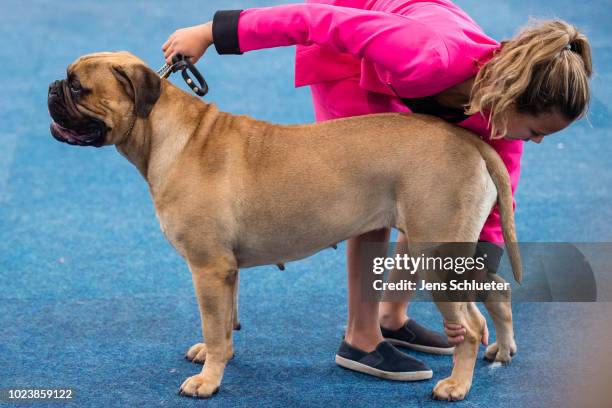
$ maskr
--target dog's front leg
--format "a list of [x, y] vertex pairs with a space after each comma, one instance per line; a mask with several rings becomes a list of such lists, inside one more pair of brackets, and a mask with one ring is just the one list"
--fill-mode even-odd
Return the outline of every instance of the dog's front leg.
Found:
[[[186, 359], [198, 364], [203, 364], [206, 358], [207, 350], [207, 345], [203, 342], [198, 342], [189, 348], [185, 355]], [[239, 277], [239, 271], [237, 271], [236, 277], [236, 281], [234, 285], [233, 300], [233, 330], [241, 330], [241, 324], [238, 315], [238, 299]], [[228, 349], [228, 360], [233, 357], [233, 351], [231, 340]]]
[[452, 401], [460, 400], [464, 399], [471, 387], [475, 362], [477, 355], [479, 345], [485, 326], [485, 319], [472, 302], [437, 302], [437, 305], [441, 312], [446, 322], [461, 324], [466, 330], [463, 342], [456, 346], [455, 353], [455, 360], [452, 372], [449, 377], [439, 381], [433, 389], [433, 394], [434, 398]]
[[194, 397], [205, 398], [209, 397], [218, 391], [222, 379], [225, 366], [229, 358], [233, 355], [232, 336], [234, 295], [237, 276], [237, 270], [235, 262], [227, 257], [222, 256], [202, 265], [189, 264], [198, 301], [202, 323], [202, 332], [206, 342], [206, 358], [201, 373], [186, 379], [180, 387], [179, 393]]

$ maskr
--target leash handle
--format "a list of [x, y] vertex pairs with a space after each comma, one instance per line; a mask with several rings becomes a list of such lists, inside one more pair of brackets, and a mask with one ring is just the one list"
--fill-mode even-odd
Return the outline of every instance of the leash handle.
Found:
[[[157, 72], [160, 77], [165, 79], [169, 77], [171, 73], [180, 71], [184, 80], [194, 93], [202, 97], [208, 93], [209, 88], [204, 78], [194, 65], [184, 56], [180, 54], [175, 54], [172, 59], [172, 65], [165, 64], [162, 68], [160, 68]], [[188, 70], [195, 78], [195, 80], [190, 77]]]
[[[208, 86], [206, 82], [201, 74], [193, 64], [185, 57], [179, 54], [173, 55], [173, 61], [177, 68], [181, 70], [182, 77], [187, 84], [192, 90], [193, 92], [202, 97], [208, 93]], [[194, 76], [197, 83], [189, 76], [188, 71]]]

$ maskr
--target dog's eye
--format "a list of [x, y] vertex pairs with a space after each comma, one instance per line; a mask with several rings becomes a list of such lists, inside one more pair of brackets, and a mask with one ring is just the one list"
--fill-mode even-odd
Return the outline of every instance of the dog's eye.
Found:
[[77, 93], [81, 91], [82, 89], [81, 85], [78, 80], [72, 80], [69, 85], [72, 92]]

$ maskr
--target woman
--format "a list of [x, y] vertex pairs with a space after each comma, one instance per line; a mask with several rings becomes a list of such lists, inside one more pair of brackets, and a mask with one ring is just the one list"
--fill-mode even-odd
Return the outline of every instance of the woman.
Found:
[[[524, 141], [542, 142], [545, 137], [566, 127], [586, 113], [590, 94], [588, 81], [592, 72], [590, 48], [587, 38], [573, 26], [560, 20], [544, 21], [524, 29], [511, 40], [498, 42], [488, 37], [468, 15], [449, 0], [320, 0], [311, 2], [256, 9], [221, 11], [216, 13], [212, 22], [178, 30], [170, 36], [162, 48], [167, 62], [176, 53], [188, 55], [195, 63], [212, 43], [220, 54], [237, 54], [263, 48], [297, 45], [295, 86], [311, 85], [316, 121], [383, 112], [417, 112], [435, 115], [478, 134], [498, 152], [508, 169], [513, 193], [517, 185]], [[367, 303], [359, 301], [359, 244], [373, 241], [384, 243], [389, 239], [389, 230], [378, 230], [347, 240], [348, 281], [348, 326], [336, 359], [343, 366], [369, 374], [404, 380], [431, 378], [431, 370], [420, 361], [400, 352], [383, 339], [391, 339], [418, 350], [443, 354], [452, 353], [453, 345], [463, 341], [464, 329], [448, 321], [444, 327], [449, 339], [418, 324], [407, 315], [408, 302]], [[499, 214], [495, 208], [487, 220], [480, 237], [481, 241], [503, 244]], [[397, 241], [406, 241], [401, 233]], [[486, 331], [481, 341], [486, 344]]]

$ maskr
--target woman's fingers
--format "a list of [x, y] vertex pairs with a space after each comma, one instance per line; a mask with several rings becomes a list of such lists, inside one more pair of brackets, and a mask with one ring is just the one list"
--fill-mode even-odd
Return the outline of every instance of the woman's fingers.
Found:
[[164, 58], [167, 64], [172, 65], [172, 58], [177, 52], [177, 30], [172, 35], [168, 37], [167, 41], [162, 45], [162, 50], [164, 54]]
[[[456, 345], [462, 342], [466, 333], [466, 329], [462, 325], [444, 322], [444, 331], [448, 338], [450, 344]], [[485, 325], [481, 339], [482, 345], [487, 346], [488, 345], [489, 335], [488, 327], [485, 320]]]
[[171, 46], [164, 54], [164, 57], [167, 64], [170, 65], [172, 64], [172, 57], [174, 54], [174, 47]]
[[458, 329], [456, 330], [445, 330], [446, 335], [450, 337], [456, 337], [465, 335], [465, 329]]
[[448, 338], [449, 343], [452, 345], [456, 345], [460, 343], [464, 340], [464, 336], [466, 332], [465, 328], [462, 325], [444, 322], [444, 331]]
[[464, 337], [463, 336], [460, 336], [456, 337], [450, 337], [449, 336], [448, 341], [450, 345], [455, 346], [463, 342], [464, 341]]
[[[164, 58], [168, 64], [172, 64], [172, 57], [177, 54], [181, 54], [187, 56], [188, 51], [185, 46], [182, 46], [176, 42], [178, 41], [172, 40], [166, 47], [164, 51]], [[188, 58], [194, 65], [198, 59], [190, 56]]]
[[449, 336], [454, 337], [461, 335], [464, 335], [466, 332], [465, 328], [462, 327], [464, 326], [452, 324], [446, 324], [444, 328], [445, 333]]
[[174, 33], [170, 35], [166, 41], [162, 46], [162, 51], [166, 51], [166, 50], [173, 42], [175, 38], [175, 33]]

